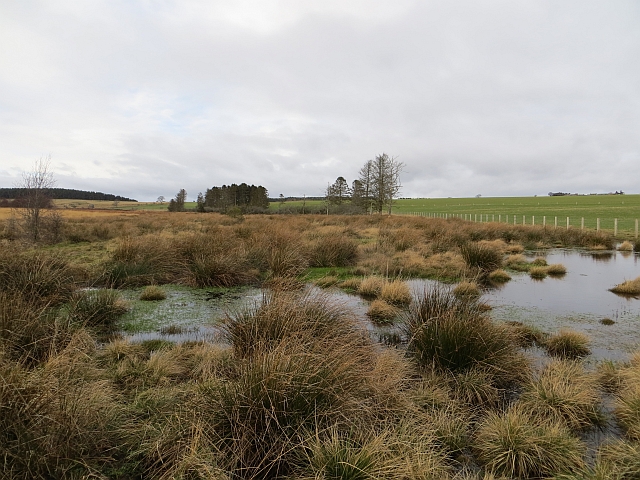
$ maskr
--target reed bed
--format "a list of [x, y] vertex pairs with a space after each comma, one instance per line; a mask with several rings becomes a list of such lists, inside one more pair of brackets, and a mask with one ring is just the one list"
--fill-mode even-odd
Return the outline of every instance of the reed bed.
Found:
[[633, 280], [628, 280], [610, 289], [611, 292], [621, 295], [633, 296], [640, 295], [640, 277]]

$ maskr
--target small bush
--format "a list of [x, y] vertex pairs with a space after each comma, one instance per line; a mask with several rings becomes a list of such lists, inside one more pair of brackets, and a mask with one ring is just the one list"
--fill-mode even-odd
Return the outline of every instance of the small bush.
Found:
[[385, 301], [395, 306], [405, 306], [411, 303], [412, 297], [409, 287], [404, 281], [399, 280], [395, 280], [390, 282], [385, 282], [380, 292], [380, 298]]
[[610, 289], [611, 292], [621, 295], [635, 296], [640, 294], [640, 277], [633, 280], [628, 280]]
[[143, 301], [158, 301], [163, 300], [167, 298], [166, 292], [160, 287], [155, 285], [145, 287], [139, 298]]
[[561, 330], [560, 332], [547, 338], [544, 344], [545, 349], [550, 355], [558, 357], [571, 359], [583, 357], [589, 355], [591, 352], [588, 346], [589, 340], [585, 334], [569, 330]]
[[521, 405], [515, 405], [502, 414], [490, 412], [480, 425], [476, 435], [474, 446], [480, 460], [490, 472], [512, 478], [545, 478], [560, 474], [579, 473], [584, 466], [583, 457], [585, 450], [583, 444], [568, 431], [562, 424], [539, 419], [531, 415]]
[[391, 324], [397, 316], [399, 312], [397, 308], [383, 300], [374, 300], [370, 305], [366, 315], [375, 323], [380, 324]]

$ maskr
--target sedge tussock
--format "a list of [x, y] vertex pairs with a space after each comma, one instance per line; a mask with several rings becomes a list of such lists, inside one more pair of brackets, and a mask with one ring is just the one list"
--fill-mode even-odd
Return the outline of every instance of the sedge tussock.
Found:
[[498, 269], [491, 272], [488, 276], [489, 280], [494, 283], [505, 283], [511, 280], [511, 276], [506, 271], [502, 269]]
[[362, 280], [358, 288], [358, 293], [364, 296], [373, 297], [378, 297], [382, 291], [385, 283], [384, 279], [380, 277], [374, 276], [370, 276], [362, 279]]
[[589, 355], [591, 352], [589, 348], [589, 339], [585, 334], [567, 329], [563, 329], [557, 333], [548, 337], [544, 343], [544, 347], [549, 354], [556, 357], [573, 359], [583, 357]]
[[383, 300], [377, 299], [372, 301], [367, 311], [367, 315], [375, 324], [392, 324], [399, 313], [399, 309]]
[[611, 292], [621, 295], [635, 296], [640, 294], [640, 277], [635, 278], [637, 279], [632, 280], [628, 280], [621, 283], [610, 289]]
[[475, 282], [467, 281], [462, 281], [456, 285], [456, 286], [453, 290], [453, 294], [459, 297], [480, 297], [480, 290], [478, 286]]
[[629, 241], [623, 241], [617, 248], [618, 251], [626, 252], [630, 252], [634, 250], [634, 244]]
[[397, 279], [390, 282], [385, 282], [379, 294], [380, 298], [388, 303], [398, 307], [405, 306], [411, 303], [412, 297], [411, 292], [407, 283]]
[[489, 412], [478, 428], [473, 446], [486, 469], [495, 474], [509, 477], [526, 478], [549, 477], [560, 474], [579, 473], [584, 466], [583, 456], [586, 448], [577, 438], [573, 437], [563, 424], [540, 419], [529, 414], [524, 407], [516, 404], [503, 413]]
[[543, 279], [547, 277], [548, 273], [548, 268], [544, 266], [534, 266], [529, 269], [529, 274], [531, 278], [536, 279]]
[[595, 425], [602, 425], [604, 420], [598, 388], [597, 378], [594, 374], [587, 372], [580, 362], [569, 360], [554, 360], [543, 369], [538, 378], [527, 385], [520, 399], [523, 406], [532, 413], [543, 416], [547, 416], [555, 421], [565, 422], [571, 430], [583, 430]]
[[166, 299], [167, 296], [165, 291], [160, 287], [155, 285], [151, 285], [146, 287], [142, 292], [139, 298], [144, 301], [160, 301]]

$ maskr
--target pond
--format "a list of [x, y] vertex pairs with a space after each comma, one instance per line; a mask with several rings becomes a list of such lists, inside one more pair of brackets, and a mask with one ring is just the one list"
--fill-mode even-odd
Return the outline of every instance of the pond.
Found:
[[[493, 307], [491, 314], [496, 321], [519, 321], [539, 328], [551, 334], [565, 327], [589, 335], [592, 351], [591, 360], [611, 359], [617, 360], [626, 358], [628, 353], [640, 348], [640, 299], [619, 296], [607, 290], [625, 280], [640, 277], [640, 259], [637, 254], [614, 252], [598, 252], [594, 254], [572, 250], [557, 249], [528, 255], [532, 258], [543, 254], [549, 264], [562, 263], [567, 269], [567, 274], [561, 277], [548, 277], [543, 280], [534, 280], [526, 273], [512, 273], [512, 280], [500, 287], [485, 289], [482, 299]], [[216, 322], [229, 311], [234, 311], [262, 299], [262, 291], [256, 288], [222, 289], [196, 289], [172, 285], [163, 286], [168, 299], [158, 302], [143, 302], [138, 299], [141, 289], [123, 290], [123, 296], [132, 304], [132, 311], [123, 318], [123, 333], [130, 335], [133, 341], [160, 339], [177, 342], [192, 340], [216, 340]], [[398, 328], [373, 326], [366, 316], [369, 302], [355, 295], [351, 295], [336, 289], [322, 290], [352, 310], [364, 328], [370, 331], [374, 339], [388, 344], [398, 341]], [[419, 294], [436, 281], [415, 279], [409, 281], [414, 293]], [[604, 325], [600, 321], [605, 318], [613, 319], [614, 325]], [[308, 289], [319, 293], [319, 288], [309, 285]]]

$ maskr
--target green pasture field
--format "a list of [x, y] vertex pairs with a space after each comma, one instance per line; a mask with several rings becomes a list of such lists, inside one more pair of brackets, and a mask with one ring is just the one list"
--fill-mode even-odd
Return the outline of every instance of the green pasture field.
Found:
[[[87, 200], [65, 199], [57, 199], [53, 202], [58, 208], [75, 209], [85, 209], [89, 208], [113, 210], [144, 210], [167, 211], [168, 206], [168, 202], [161, 203], [151, 202], [133, 202], [117, 201], [119, 202], [100, 200]], [[197, 202], [185, 202], [185, 209], [195, 209]]]
[[[618, 219], [618, 232], [635, 232], [635, 220], [640, 218], [640, 195], [624, 195], [603, 195], [515, 197], [429, 198], [408, 198], [395, 201], [392, 214], [410, 214], [426, 216], [446, 216], [456, 215], [473, 220], [480, 220], [480, 215], [484, 215], [482, 220], [497, 221], [513, 223], [514, 215], [518, 224], [522, 224], [524, 215], [526, 224], [531, 224], [534, 216], [536, 225], [541, 225], [545, 216], [547, 225], [554, 225], [556, 216], [559, 227], [566, 227], [566, 218], [570, 217], [570, 225], [579, 229], [583, 217], [585, 228], [595, 229], [599, 217], [602, 230], [614, 230], [614, 218]], [[305, 205], [310, 208], [317, 208], [325, 203], [318, 200], [313, 201], [307, 200]], [[283, 206], [302, 206], [302, 201], [286, 201]], [[280, 207], [280, 202], [271, 202], [270, 211], [277, 211]]]

